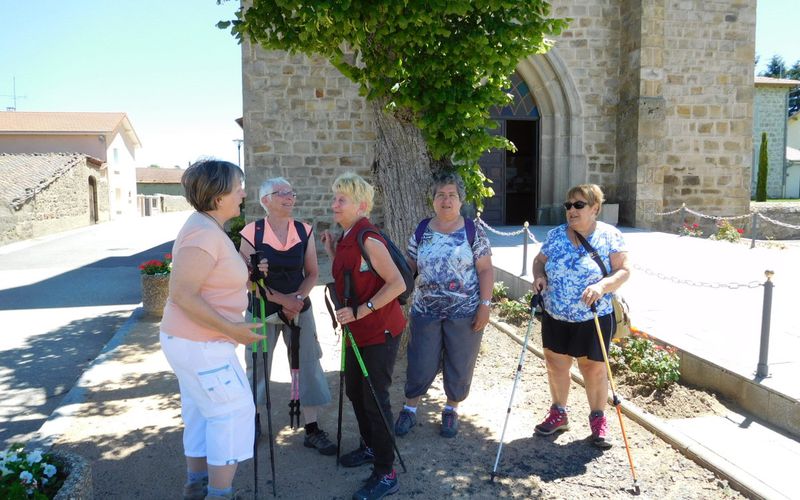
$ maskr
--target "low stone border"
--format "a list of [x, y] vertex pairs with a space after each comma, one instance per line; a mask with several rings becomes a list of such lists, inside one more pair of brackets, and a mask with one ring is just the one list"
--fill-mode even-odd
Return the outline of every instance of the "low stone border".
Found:
[[50, 452], [56, 461], [63, 466], [67, 474], [67, 478], [61, 488], [55, 496], [54, 500], [93, 500], [93, 489], [91, 465], [85, 458], [75, 453], [55, 449]]
[[[752, 498], [763, 499], [782, 498], [782, 495], [749, 473], [708, 449], [658, 417], [648, 413], [626, 400], [620, 398], [620, 406], [623, 413], [629, 418], [668, 443], [688, 458], [705, 468], [714, 472], [728, 481], [731, 487]], [[523, 346], [524, 340], [517, 335], [514, 327], [490, 318], [490, 323], [517, 343]], [[584, 382], [580, 373], [573, 368], [570, 372], [572, 380], [584, 387]], [[544, 361], [544, 352], [528, 343], [527, 349]], [[613, 405], [613, 401], [609, 395], [609, 403]]]

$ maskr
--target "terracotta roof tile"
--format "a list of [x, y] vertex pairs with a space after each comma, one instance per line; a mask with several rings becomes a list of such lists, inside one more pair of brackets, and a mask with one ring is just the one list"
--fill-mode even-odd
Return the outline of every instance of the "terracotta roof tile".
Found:
[[12, 132], [87, 132], [91, 133], [108, 132], [113, 132], [126, 117], [126, 113], [116, 112], [0, 112], [0, 133]]
[[136, 168], [136, 183], [143, 183], [174, 184], [180, 184], [182, 176], [185, 170], [177, 168]]
[[45, 154], [0, 154], [0, 201], [16, 210], [75, 166], [85, 161], [94, 166], [99, 166], [103, 164], [100, 160], [82, 154], [70, 153], [49, 153]]

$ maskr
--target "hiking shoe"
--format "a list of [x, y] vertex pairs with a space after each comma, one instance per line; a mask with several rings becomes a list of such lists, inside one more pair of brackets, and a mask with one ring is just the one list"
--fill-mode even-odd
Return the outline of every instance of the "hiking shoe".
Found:
[[343, 467], [355, 467], [370, 463], [374, 463], [375, 458], [373, 450], [362, 443], [360, 447], [340, 457], [339, 462]]
[[604, 450], [612, 447], [612, 443], [606, 440], [607, 428], [607, 418], [601, 414], [599, 415], [590, 415], [590, 427], [592, 432], [591, 439], [592, 444], [596, 447]]
[[379, 476], [374, 474], [366, 483], [366, 484], [352, 495], [352, 500], [376, 500], [395, 493], [399, 490], [399, 486], [396, 473], [393, 469], [389, 474]]
[[304, 440], [304, 446], [308, 448], [316, 448], [320, 454], [327, 456], [336, 455], [337, 448], [335, 444], [331, 442], [326, 433], [319, 428], [317, 431], [311, 434], [306, 434]]
[[204, 480], [188, 483], [186, 483], [183, 488], [183, 500], [204, 500], [207, 494], [208, 477], [203, 479]]
[[566, 409], [557, 407], [556, 405], [552, 405], [547, 416], [544, 421], [535, 427], [535, 434], [543, 436], [551, 435], [557, 432], [562, 432], [569, 429], [568, 418]]
[[242, 500], [244, 497], [237, 492], [239, 491], [235, 491], [228, 495], [207, 495], [204, 500]]
[[440, 436], [447, 438], [452, 438], [456, 436], [458, 432], [458, 417], [457, 413], [453, 410], [444, 410], [442, 413], [442, 422], [440, 430]]
[[394, 428], [396, 436], [405, 436], [410, 430], [410, 429], [416, 425], [416, 415], [415, 413], [405, 409], [404, 409], [399, 412], [398, 418], [395, 424]]

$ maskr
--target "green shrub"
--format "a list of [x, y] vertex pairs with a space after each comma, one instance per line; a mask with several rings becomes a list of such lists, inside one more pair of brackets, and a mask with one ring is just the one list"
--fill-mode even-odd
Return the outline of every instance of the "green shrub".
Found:
[[634, 331], [632, 336], [617, 342], [612, 343], [609, 353], [609, 362], [614, 370], [627, 370], [639, 375], [639, 379], [642, 384], [653, 389], [663, 389], [678, 381], [680, 377], [680, 360], [675, 347], [657, 345], [642, 332]]
[[758, 170], [757, 174], [756, 201], [762, 202], [767, 200], [767, 191], [768, 165], [768, 146], [767, 133], [762, 131], [761, 145], [760, 145]]
[[495, 302], [499, 302], [503, 299], [508, 299], [508, 287], [502, 281], [494, 282], [492, 294], [492, 300]]
[[719, 220], [716, 222], [717, 230], [716, 234], [710, 236], [710, 239], [730, 242], [735, 243], [739, 242], [744, 231], [743, 229], [734, 227], [728, 220]]
[[520, 326], [530, 320], [530, 311], [527, 306], [516, 300], [504, 300], [497, 303], [498, 315], [508, 323]]

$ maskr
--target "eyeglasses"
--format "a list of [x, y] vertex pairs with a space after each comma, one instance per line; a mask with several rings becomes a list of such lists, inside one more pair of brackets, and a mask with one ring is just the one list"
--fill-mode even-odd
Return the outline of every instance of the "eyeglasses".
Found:
[[297, 192], [289, 190], [288, 191], [284, 190], [280, 190], [282, 191], [274, 191], [270, 193], [268, 193], [268, 197], [270, 195], [278, 195], [278, 196], [283, 198], [288, 197], [296, 198], [297, 196]]
[[589, 205], [587, 202], [581, 201], [578, 201], [574, 202], [564, 202], [563, 206], [567, 210], [569, 210], [574, 207], [575, 209], [580, 210], [584, 208]]

